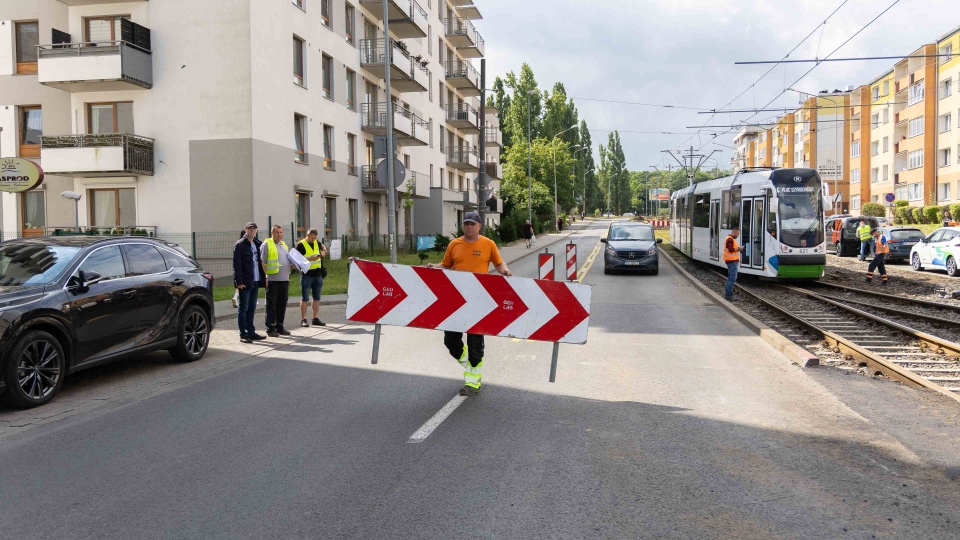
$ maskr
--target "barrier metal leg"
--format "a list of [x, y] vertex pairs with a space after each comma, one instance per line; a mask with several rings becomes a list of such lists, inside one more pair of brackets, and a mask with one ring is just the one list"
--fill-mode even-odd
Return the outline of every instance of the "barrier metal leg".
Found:
[[556, 375], [558, 359], [559, 349], [559, 343], [554, 343], [553, 345], [552, 360], [550, 373], [549, 382], [553, 383], [556, 379]]
[[381, 330], [381, 325], [376, 323], [375, 327], [373, 347], [372, 357], [371, 364], [377, 364], [378, 360], [378, 356], [380, 340]]

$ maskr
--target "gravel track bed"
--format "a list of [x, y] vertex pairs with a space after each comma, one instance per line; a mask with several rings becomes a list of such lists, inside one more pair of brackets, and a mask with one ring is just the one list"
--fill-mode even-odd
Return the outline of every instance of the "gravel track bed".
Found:
[[[822, 282], [830, 283], [931, 301], [960, 306], [960, 299], [951, 298], [951, 292], [960, 292], [960, 278], [950, 278], [944, 271], [934, 270], [914, 271], [908, 262], [890, 262], [885, 265], [888, 273], [888, 285], [880, 287], [878, 274], [871, 285], [865, 282], [869, 261], [860, 262], [857, 257], [838, 257], [834, 255], [827, 255], [827, 265]], [[942, 297], [937, 290], [945, 292], [946, 298]]]
[[[801, 326], [742, 294], [736, 302], [736, 306], [818, 357], [821, 365], [834, 367], [847, 371], [856, 371], [866, 376], [890, 380], [883, 373], [876, 372], [846, 356]], [[927, 347], [915, 339], [878, 323], [857, 318], [856, 316], [818, 301], [762, 285], [747, 276], [740, 276], [737, 284], [745, 286], [765, 299], [779, 306], [788, 307], [790, 311], [814, 311], [862, 321], [860, 328], [875, 332], [897, 342], [897, 346]], [[713, 269], [690, 260], [683, 255], [673, 246], [664, 243], [663, 248], [672, 259], [702, 283], [718, 294], [724, 294], [724, 281], [714, 274]], [[906, 362], [911, 359], [907, 357], [886, 357], [892, 360]], [[903, 322], [907, 326], [916, 327], [916, 321]], [[937, 355], [937, 359], [951, 360], [944, 355]], [[940, 336], [937, 332], [928, 332]]]

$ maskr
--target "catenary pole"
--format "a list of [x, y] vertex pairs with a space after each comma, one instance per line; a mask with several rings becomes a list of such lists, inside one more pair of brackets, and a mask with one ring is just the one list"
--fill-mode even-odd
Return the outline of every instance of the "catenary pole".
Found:
[[397, 231], [396, 214], [397, 203], [396, 198], [396, 188], [394, 181], [393, 110], [391, 87], [391, 58], [393, 53], [389, 34], [389, 9], [388, 0], [383, 0], [384, 28], [384, 60], [385, 72], [384, 76], [386, 88], [386, 127], [387, 191], [388, 217], [388, 239], [390, 258], [391, 263], [397, 264], [396, 235]]

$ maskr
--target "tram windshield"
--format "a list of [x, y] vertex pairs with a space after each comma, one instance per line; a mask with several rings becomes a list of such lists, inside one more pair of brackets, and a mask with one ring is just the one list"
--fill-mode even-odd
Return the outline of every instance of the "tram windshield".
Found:
[[815, 175], [797, 182], [793, 177], [784, 180], [773, 179], [779, 201], [779, 223], [780, 233], [779, 240], [786, 245], [793, 247], [815, 247], [824, 242], [824, 227], [820, 179]]

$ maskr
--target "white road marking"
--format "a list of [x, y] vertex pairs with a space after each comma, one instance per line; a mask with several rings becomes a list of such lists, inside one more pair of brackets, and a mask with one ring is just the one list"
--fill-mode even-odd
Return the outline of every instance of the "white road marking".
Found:
[[410, 443], [418, 443], [422, 442], [448, 417], [452, 414], [454, 410], [462, 404], [466, 400], [468, 396], [463, 396], [457, 395], [442, 408], [412, 435], [410, 437], [407, 442]]

